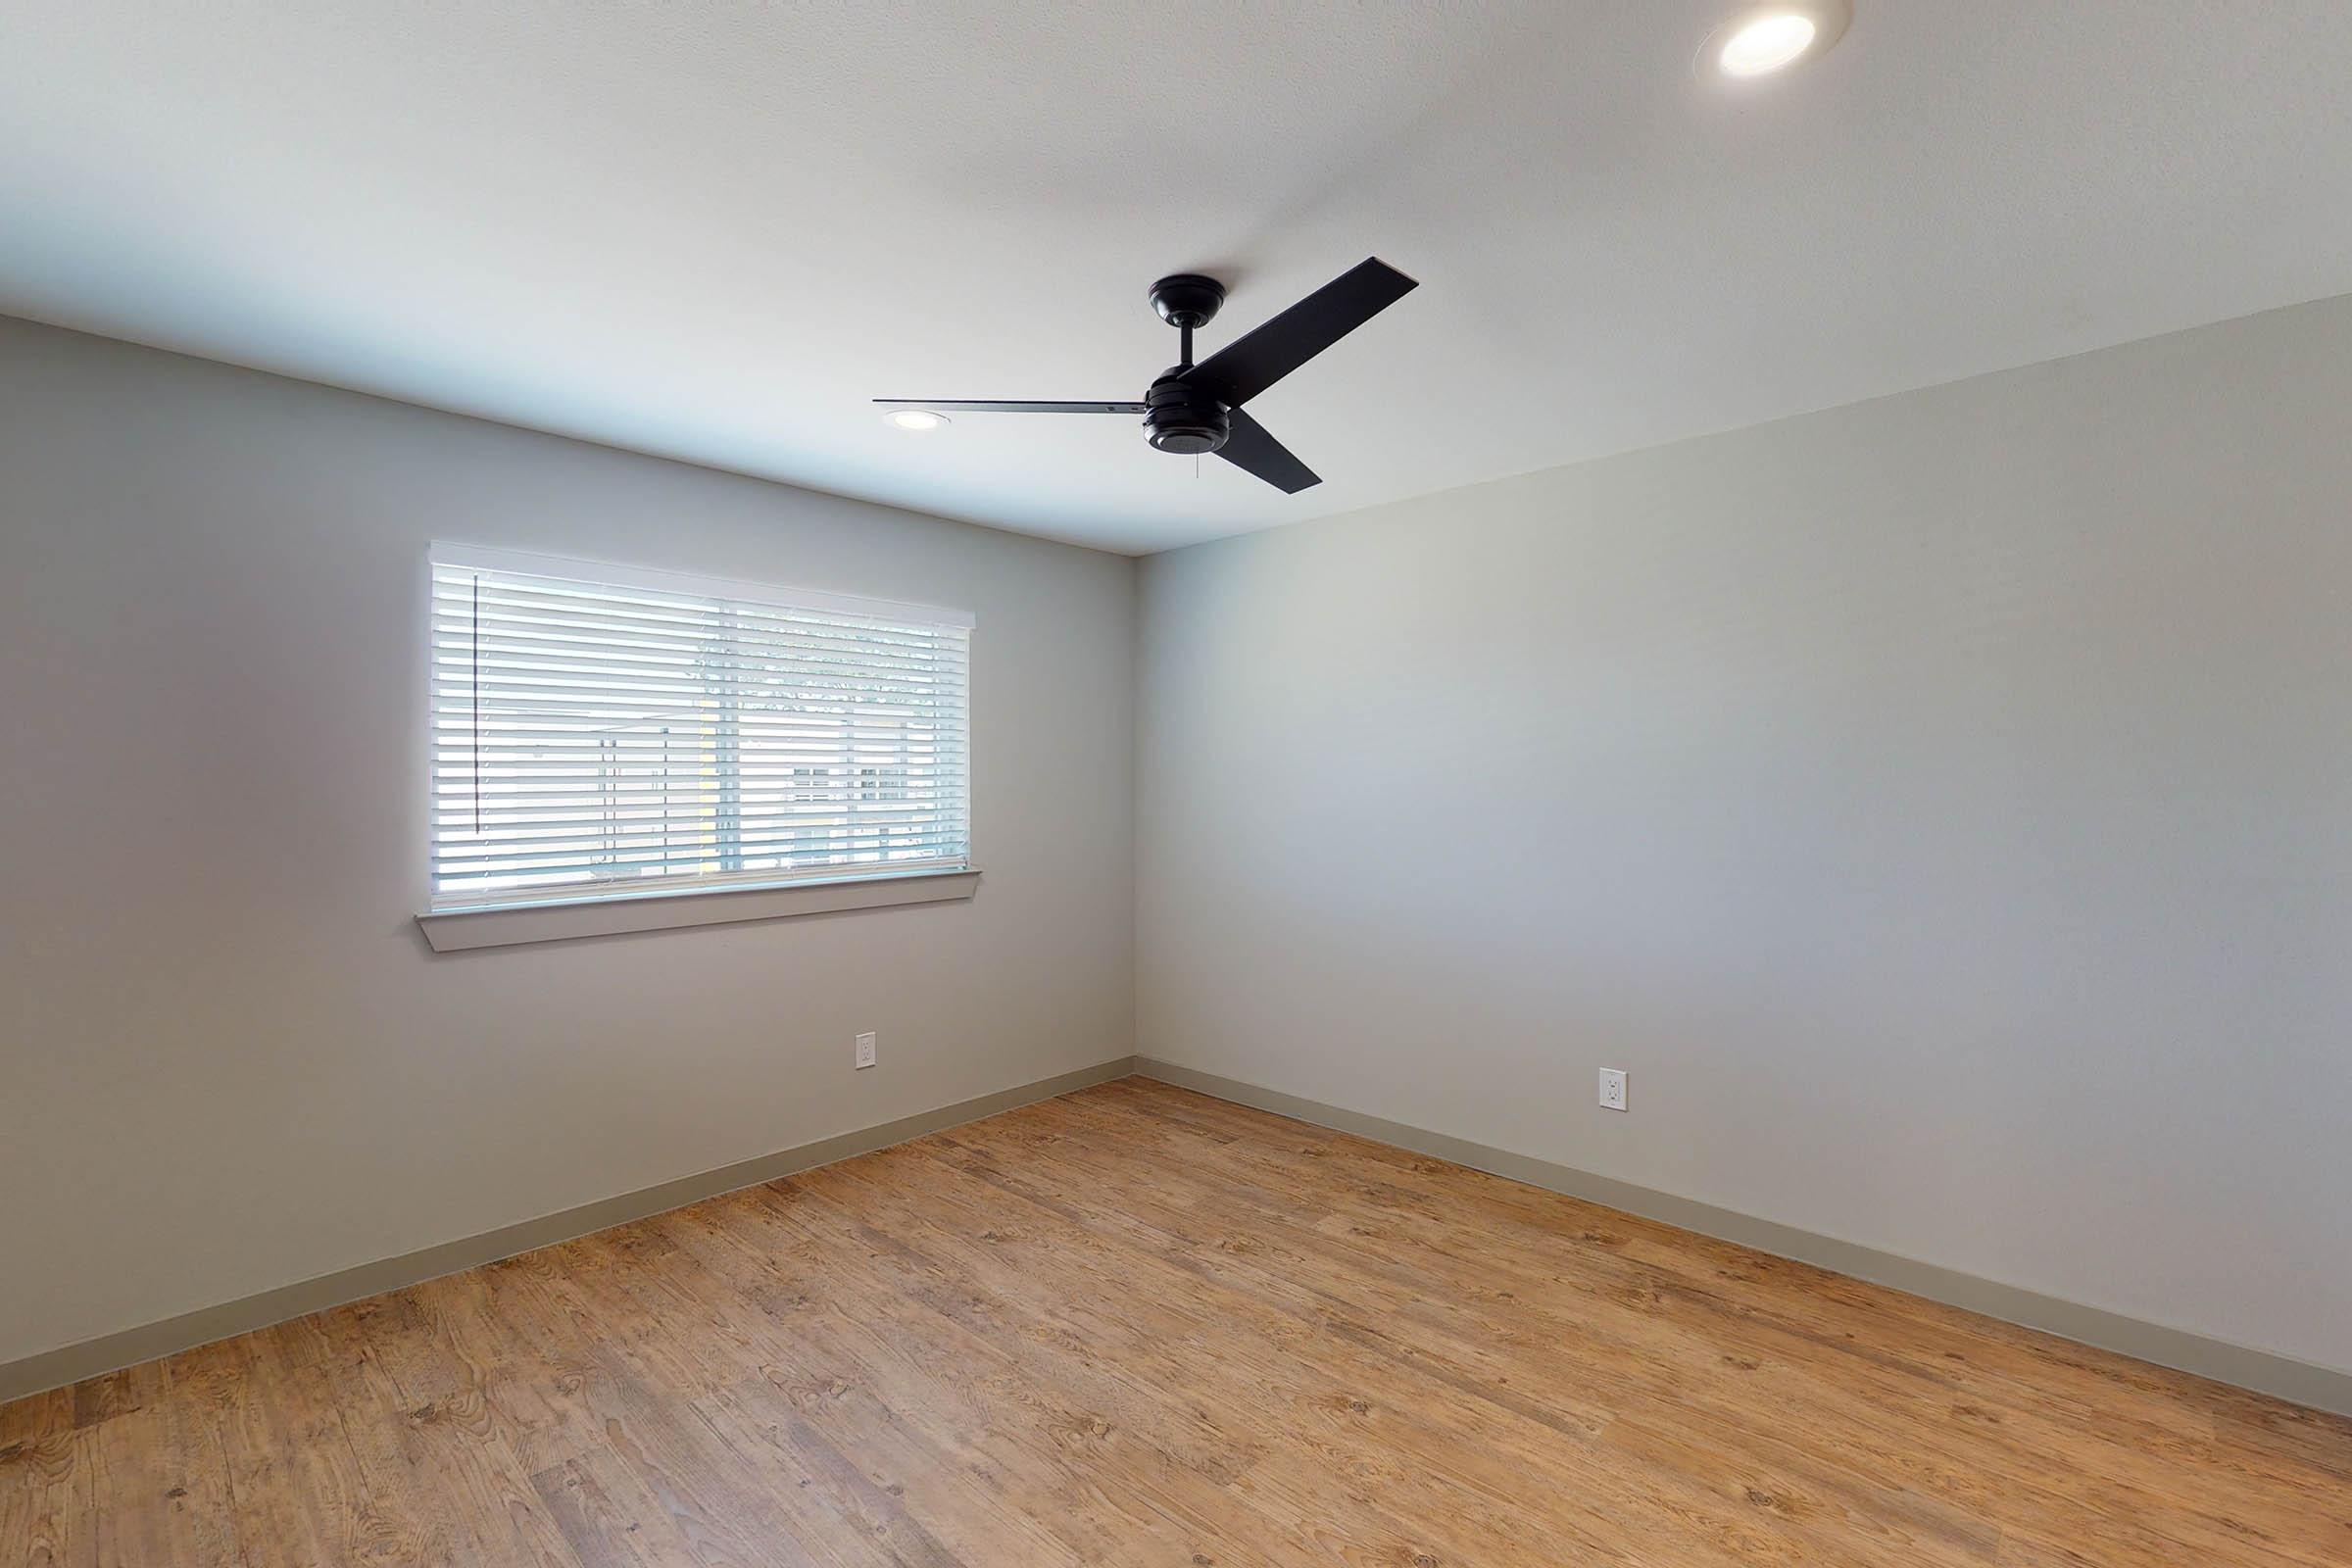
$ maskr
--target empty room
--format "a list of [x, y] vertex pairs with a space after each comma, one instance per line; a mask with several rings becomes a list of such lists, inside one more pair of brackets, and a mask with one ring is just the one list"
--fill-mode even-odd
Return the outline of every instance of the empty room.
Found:
[[890, 6], [717, 0], [8, 0], [0, 35], [0, 1568], [2345, 1568], [2352, 1542], [2352, 13], [2337, 0], [1394, 0]]

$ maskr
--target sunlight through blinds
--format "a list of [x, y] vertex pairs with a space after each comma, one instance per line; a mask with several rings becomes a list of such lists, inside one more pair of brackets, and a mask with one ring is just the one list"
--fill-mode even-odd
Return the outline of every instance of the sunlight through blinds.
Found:
[[643, 894], [965, 867], [969, 849], [968, 662], [972, 616], [957, 612], [440, 545], [432, 553], [430, 865], [435, 908]]

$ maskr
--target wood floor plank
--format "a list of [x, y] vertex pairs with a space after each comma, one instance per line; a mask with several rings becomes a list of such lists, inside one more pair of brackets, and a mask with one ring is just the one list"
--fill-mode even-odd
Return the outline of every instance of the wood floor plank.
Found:
[[[2029, 1438], [2047, 1395], [2006, 1415], [1984, 1405], [1949, 1405], [1941, 1394], [1942, 1370], [1934, 1360], [1911, 1366], [1886, 1348], [1801, 1321], [1782, 1326], [1811, 1357], [1795, 1369], [1838, 1402], [1813, 1429], [1842, 1438], [1874, 1429], [1880, 1407], [1900, 1399], [1903, 1441], [1882, 1448], [1891, 1462], [1913, 1462], [1938, 1441], [1974, 1450], [1975, 1463], [1959, 1466], [1960, 1476], [2008, 1474], [2015, 1502], [2037, 1504], [2010, 1510], [2024, 1527], [2054, 1508], [2063, 1519], [2110, 1518], [2106, 1549], [2115, 1560], [2169, 1562], [2198, 1557], [2217, 1544], [2243, 1543], [2243, 1522], [2199, 1506], [2198, 1470], [2178, 1464], [2149, 1471], [2135, 1446], [2150, 1435], [2129, 1429], [2129, 1402], [2092, 1426], [2059, 1424], [2058, 1441], [2036, 1452]], [[1620, 1298], [1644, 1309], [1633, 1322], [1651, 1338], [1651, 1352], [1636, 1359], [1645, 1373], [1665, 1363], [1680, 1305], [1708, 1304], [1705, 1292], [1687, 1280]], [[1248, 1184], [1223, 1181], [1214, 1169], [1219, 1153], [1202, 1153], [1202, 1169], [1157, 1166], [1160, 1187], [1181, 1189], [1195, 1183], [1230, 1207], [1250, 1202]], [[2335, 1545], [2294, 1536], [2266, 1540], [2280, 1561], [2332, 1562]], [[1809, 1397], [1802, 1383], [1784, 1382], [1747, 1413], [1802, 1414]], [[1692, 1409], [1693, 1390], [1672, 1390], [1671, 1406], [1717, 1423], [1741, 1421], [1740, 1408]], [[2165, 1507], [2149, 1512], [2150, 1496], [2131, 1490], [2134, 1472], [2174, 1490]], [[1280, 1227], [1282, 1203], [1268, 1200], [1254, 1216], [1259, 1227]], [[1835, 1305], [1810, 1293], [1801, 1298], [1835, 1322]], [[2105, 1446], [2104, 1463], [2083, 1466], [2083, 1448]], [[1735, 1426], [1722, 1434], [1755, 1446], [1757, 1436]], [[1768, 1344], [1764, 1348], [1787, 1361], [1790, 1346]], [[2126, 1426], [2121, 1446], [2102, 1427]], [[1930, 1396], [1909, 1385], [1913, 1378], [1936, 1392]], [[1834, 1380], [1820, 1377], [1823, 1365], [1839, 1368]], [[1499, 1366], [1492, 1376], [1510, 1381]], [[2191, 1418], [2191, 1429], [2210, 1424]]]
[[[1905, 1365], [1903, 1358], [1875, 1344], [1855, 1362], [1863, 1338], [1852, 1333], [1830, 1335], [1819, 1325], [1800, 1323], [1776, 1325], [1798, 1339], [1795, 1348], [1810, 1352], [1810, 1363], [1846, 1363], [1836, 1380], [1821, 1380], [1816, 1364], [1800, 1366], [1805, 1380], [1821, 1383], [1839, 1399], [1835, 1419], [1820, 1423], [1820, 1430], [1838, 1433], [1873, 1420], [1876, 1406], [1901, 1401], [1902, 1419], [1909, 1423], [1915, 1450], [1919, 1431], [1936, 1432], [1973, 1448], [1996, 1470], [2004, 1457], [2018, 1461], [2012, 1466], [2020, 1475], [2070, 1474], [2063, 1449], [2073, 1447], [2076, 1459], [2085, 1443], [2108, 1444], [2107, 1463], [2091, 1472], [2111, 1494], [2104, 1505], [2130, 1516], [2141, 1500], [2116, 1493], [2136, 1472], [2176, 1490], [2196, 1475], [2178, 1466], [2149, 1470], [2138, 1449], [2170, 1434], [2133, 1429], [2129, 1408], [2101, 1411], [2102, 1419], [2092, 1430], [2061, 1423], [2054, 1429], [2057, 1440], [2037, 1454], [2029, 1446], [2038, 1413], [2031, 1404], [2009, 1417], [1985, 1406], [1952, 1402], [1963, 1396], [1949, 1387], [1940, 1360]], [[1724, 1323], [1711, 1318], [1722, 1307], [1696, 1281], [1666, 1282], [1625, 1299], [1641, 1302], [1646, 1309], [1634, 1321], [1650, 1337], [1647, 1352], [1635, 1360], [1646, 1375], [1674, 1359], [1672, 1332], [1684, 1307], [1704, 1308], [1690, 1325], [1703, 1334], [1731, 1334], [1736, 1323], [1774, 1326], [1773, 1316], [1750, 1309]], [[1216, 1172], [1161, 1168], [1161, 1187], [1179, 1187], [1195, 1181], [1230, 1205], [1238, 1199], [1247, 1201], [1240, 1188], [1220, 1180]], [[1801, 1410], [1808, 1396], [1803, 1383], [1781, 1379], [1769, 1401], [1755, 1400], [1756, 1410]], [[2234, 1534], [2235, 1523], [2217, 1516], [2188, 1535]], [[1745, 1346], [1787, 1361], [1790, 1345], [1767, 1342]], [[1260, 1226], [1281, 1226], [1280, 1204], [1270, 1204], [1256, 1217]], [[1816, 1292], [1799, 1297], [1836, 1323], [1835, 1303], [1822, 1303]], [[1744, 1372], [1755, 1373], [1766, 1364], [1742, 1353], [1732, 1358]], [[2177, 1446], [2176, 1456], [2211, 1460], [2209, 1443], [2193, 1451]], [[1670, 1391], [1673, 1402], [1682, 1405], [1697, 1396], [1689, 1385]], [[2183, 1524], [2192, 1524], [2193, 1509], [2174, 1497]], [[1692, 1343], [1730, 1348], [1742, 1342], [1717, 1338]], [[1858, 1409], [1850, 1400], [1860, 1391], [1874, 1409]], [[2178, 1553], [2183, 1548], [2167, 1541], [2150, 1549]], [[1530, 1313], [1540, 1312], [1540, 1302], [1528, 1296], [1522, 1301]], [[1718, 1419], [1740, 1419], [1736, 1408], [1714, 1412]], [[1479, 1272], [1491, 1277], [1498, 1265], [1489, 1260]], [[1212, 1166], [1217, 1156], [1211, 1153], [1202, 1160]], [[1563, 1332], [1556, 1319], [1552, 1332]], [[2078, 1509], [2089, 1498], [2073, 1502]]]
[[[1177, 1268], [1153, 1279], [1165, 1259], [1090, 1247], [1087, 1229], [1054, 1212], [1022, 1219], [964, 1207], [958, 1197], [916, 1173], [920, 1208], [956, 1220], [989, 1244], [970, 1260], [996, 1290], [1018, 1291], [1026, 1280], [1046, 1302], [1118, 1301], [1125, 1289], [1100, 1290], [1101, 1278], [1154, 1287], [1158, 1302], [1185, 1302], [1196, 1311], [1138, 1324], [1113, 1316], [1082, 1326], [1082, 1338], [1108, 1350], [1161, 1401], [1203, 1398], [1252, 1434], [1260, 1450], [1274, 1450], [1297, 1433], [1318, 1440], [1328, 1454], [1363, 1474], [1381, 1474], [1390, 1530], [1422, 1534], [1395, 1517], [1395, 1506], [1410, 1498], [1413, 1520], [1480, 1515], [1479, 1532], [1492, 1526], [1494, 1504], [1507, 1504], [1518, 1477], [1509, 1460], [1511, 1441], [1550, 1441], [1559, 1427], [1548, 1419], [1526, 1425], [1527, 1410], [1484, 1400], [1457, 1378], [1432, 1378], [1429, 1362], [1364, 1355], [1327, 1334], [1327, 1324], [1291, 1306]], [[1366, 1440], [1366, 1427], [1398, 1408], [1411, 1409], [1411, 1424], [1378, 1441]], [[1307, 1333], [1327, 1335], [1321, 1356], [1304, 1360], [1288, 1343]], [[1337, 1507], [1329, 1495], [1294, 1498], [1294, 1511], [1311, 1515]], [[883, 1192], [867, 1190], [859, 1206], [888, 1208]], [[1250, 1483], [1273, 1489], [1281, 1479], [1260, 1469]], [[1571, 1528], [1567, 1519], [1546, 1519], [1551, 1532]], [[1090, 1257], [1085, 1267], [1070, 1268], [1071, 1257]], [[1577, 1497], [1593, 1497], [1589, 1486], [1577, 1486]], [[890, 1171], [881, 1160], [864, 1171]]]
[[245, 1561], [228, 1486], [226, 1462], [207, 1404], [195, 1398], [163, 1398], [105, 1421], [97, 1429], [92, 1445], [94, 1497], [103, 1501], [96, 1519], [100, 1562], [151, 1564], [158, 1568], [199, 1568], [205, 1564]]
[[[1300, 1553], [1305, 1520], [1342, 1539], [1403, 1545], [1413, 1533], [1361, 1498], [1329, 1494], [1302, 1508], [1294, 1490], [1261, 1473], [1262, 1459], [1275, 1447], [1258, 1404], [1281, 1396], [1258, 1376], [1240, 1399], [1245, 1371], [1209, 1341], [1219, 1323], [1175, 1309], [1183, 1298], [1169, 1293], [1106, 1292], [1101, 1269], [1054, 1259], [1029, 1247], [1024, 1226], [959, 1212], [944, 1193], [934, 1191], [925, 1206], [946, 1209], [944, 1228], [872, 1186], [837, 1197], [843, 1216], [868, 1215], [911, 1241], [961, 1281], [968, 1297], [1014, 1329], [1036, 1366], [1034, 1381], [1072, 1391], [1078, 1406], [1072, 1440], [1113, 1453], [1121, 1443], [1136, 1440], [1165, 1467], [1154, 1499], [1167, 1513], [1200, 1531], [1262, 1531], [1280, 1558]], [[1087, 1251], [1076, 1238], [1064, 1236], [1064, 1259]], [[1345, 1398], [1333, 1388], [1320, 1391], [1335, 1405]]]
[[0, 1563], [34, 1568], [96, 1568], [98, 1524], [104, 1505], [95, 1491], [97, 1434], [68, 1426], [37, 1439], [20, 1442], [0, 1451]]
[[[1181, 1282], [1219, 1304], [1221, 1333], [1199, 1337], [1197, 1360], [1168, 1382], [1173, 1394], [1208, 1395], [1239, 1413], [1269, 1404], [1286, 1414], [1271, 1436], [1320, 1436], [1327, 1449], [1350, 1464], [1385, 1471], [1383, 1494], [1418, 1521], [1454, 1520], [1456, 1531], [1487, 1537], [1509, 1529], [1522, 1513], [1546, 1539], [1573, 1541], [1587, 1551], [1624, 1547], [1619, 1520], [1674, 1510], [1725, 1545], [1730, 1560], [1757, 1560], [1768, 1547], [1753, 1534], [1757, 1524], [1705, 1486], [1656, 1474], [1635, 1481], [1600, 1470], [1557, 1442], [1564, 1435], [1589, 1444], [1605, 1424], [1589, 1410], [1578, 1420], [1564, 1422], [1547, 1401], [1527, 1399], [1506, 1387], [1485, 1384], [1443, 1355], [1347, 1319], [1351, 1304], [1341, 1297], [1298, 1293], [1281, 1274], [1261, 1274], [1254, 1283], [1294, 1320], [1251, 1323], [1247, 1277], [1260, 1262], [1230, 1264], [1236, 1249], [1221, 1244], [1210, 1252], [1220, 1263]], [[1513, 1507], [1523, 1494], [1527, 1445], [1539, 1445], [1561, 1482], [1547, 1507]], [[1515, 1560], [1534, 1549], [1527, 1541], [1481, 1539], [1476, 1557]], [[1410, 1417], [1383, 1434], [1369, 1454], [1352, 1450], [1364, 1428], [1393, 1413]], [[1263, 1338], [1278, 1353], [1256, 1361], [1230, 1351]], [[1317, 1341], [1311, 1360], [1290, 1353], [1288, 1347], [1303, 1337]], [[1024, 1265], [1044, 1278], [1053, 1272], [1051, 1250]], [[1344, 1412], [1341, 1429], [1319, 1435], [1320, 1417]], [[1121, 1360], [1148, 1367], [1150, 1351], [1130, 1348]], [[1082, 1193], [1096, 1183], [1074, 1180], [1066, 1189]], [[1096, 1217], [1120, 1224], [1116, 1211], [1098, 1210]], [[1062, 1280], [1065, 1294], [1082, 1289], [1083, 1281]], [[1309, 1366], [1332, 1376], [1298, 1375]]]
[[1907, 1564], [1927, 1568], [2338, 1568], [2352, 1561], [2352, 1424], [1416, 1154], [1132, 1078], [0, 1408], [0, 1564], [210, 1568], [317, 1564], [871, 1568], [1554, 1565]]
[[[1266, 1527], [1238, 1503], [1211, 1533], [1200, 1526], [1198, 1508], [1249, 1459], [1187, 1409], [1160, 1410], [1125, 1377], [1113, 1357], [1094, 1356], [1062, 1326], [985, 1288], [796, 1180], [770, 1186], [781, 1195], [773, 1210], [836, 1257], [838, 1270], [853, 1282], [879, 1275], [884, 1289], [858, 1293], [854, 1309], [890, 1321], [900, 1337], [936, 1344], [976, 1370], [962, 1390], [967, 1416], [995, 1439], [988, 1463], [1021, 1478], [1022, 1494], [1077, 1525], [1088, 1561], [1118, 1561], [1118, 1543], [1148, 1543], [1154, 1556], [1180, 1562], [1222, 1545], [1224, 1537], [1250, 1540]], [[938, 1382], [961, 1381], [933, 1360], [926, 1368]]]
[[74, 1427], [78, 1386], [52, 1390], [0, 1405], [0, 1451], [70, 1430]]

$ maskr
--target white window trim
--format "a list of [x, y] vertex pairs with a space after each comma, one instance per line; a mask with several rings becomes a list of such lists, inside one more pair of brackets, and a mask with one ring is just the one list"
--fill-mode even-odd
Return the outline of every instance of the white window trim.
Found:
[[[413, 917], [435, 953], [969, 899], [975, 895], [981, 871], [969, 862], [960, 866], [773, 876], [735, 885], [642, 889], [586, 896], [554, 894], [423, 910]], [[572, 557], [435, 542], [426, 555], [431, 564], [773, 605], [785, 608], [975, 629], [974, 612], [931, 605], [761, 584]]]
[[976, 893], [981, 872], [969, 867], [829, 877], [744, 887], [679, 889], [476, 906], [422, 913], [415, 917], [428, 944], [438, 953], [850, 910], [971, 899]]

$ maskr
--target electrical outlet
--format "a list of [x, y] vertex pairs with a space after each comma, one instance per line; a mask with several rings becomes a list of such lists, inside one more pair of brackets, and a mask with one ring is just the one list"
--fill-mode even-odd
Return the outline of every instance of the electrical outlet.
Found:
[[1598, 1102], [1601, 1107], [1623, 1112], [1628, 1110], [1628, 1076], [1626, 1070], [1603, 1067], [1598, 1072]]
[[855, 1067], [859, 1070], [876, 1066], [877, 1057], [876, 1035], [872, 1032], [857, 1034], [855, 1045]]

